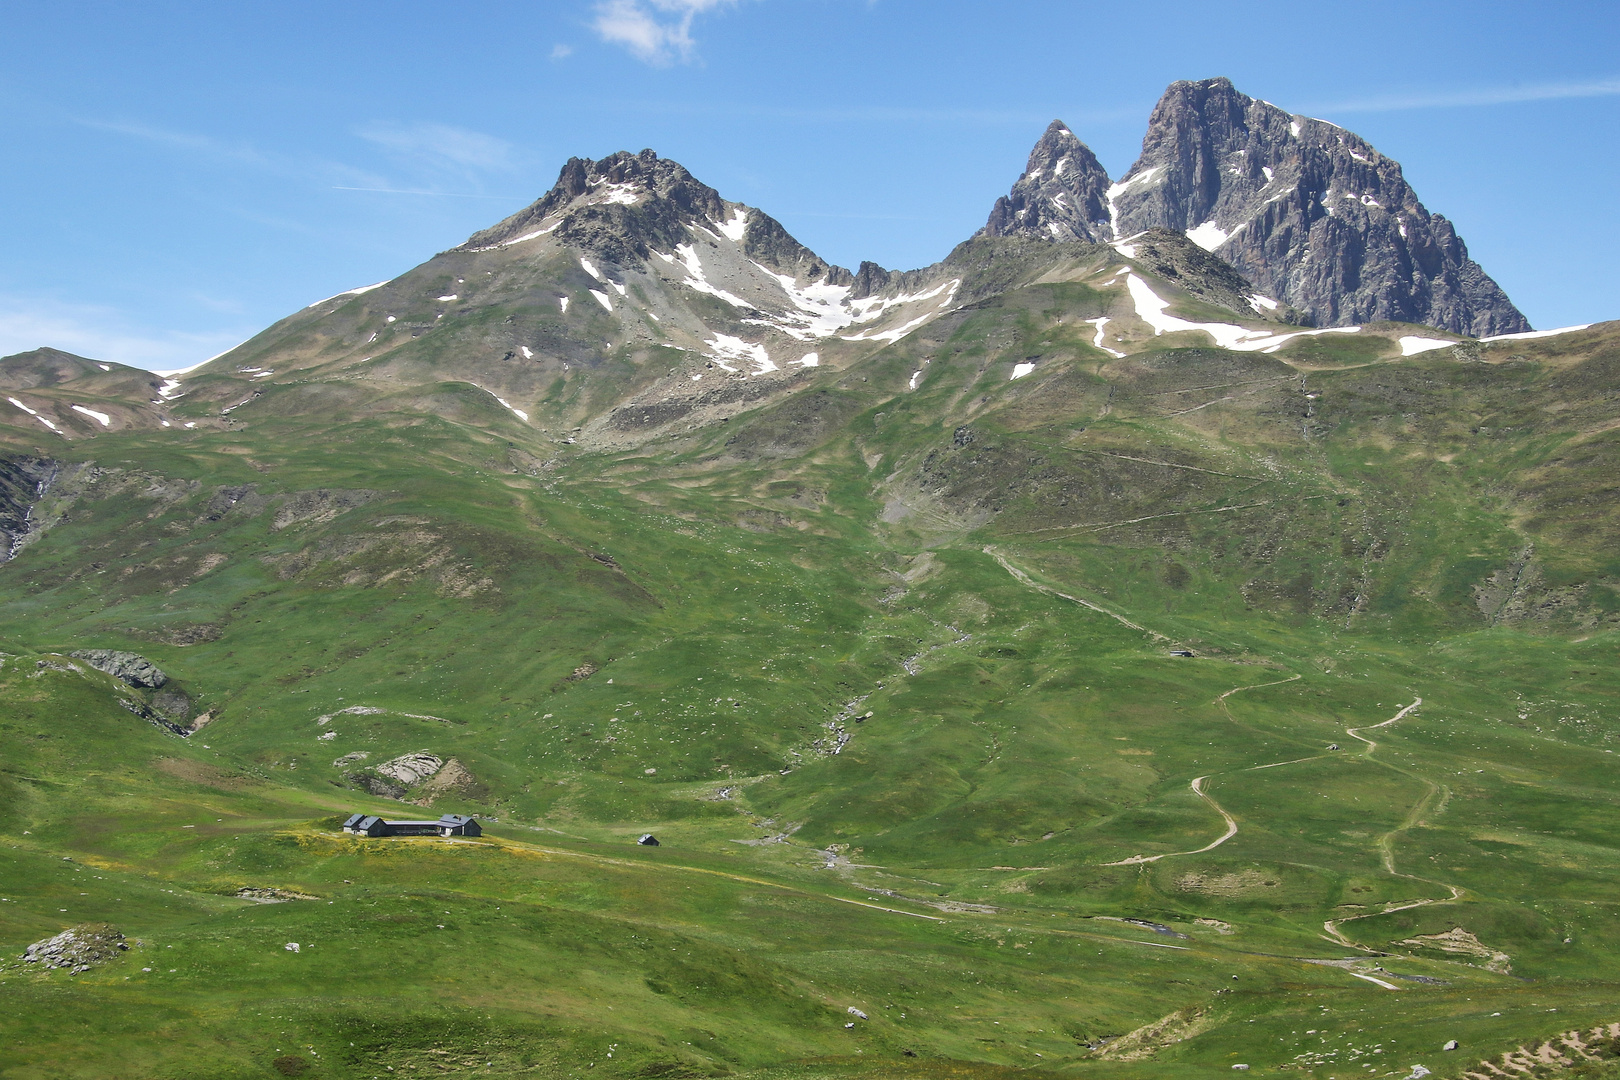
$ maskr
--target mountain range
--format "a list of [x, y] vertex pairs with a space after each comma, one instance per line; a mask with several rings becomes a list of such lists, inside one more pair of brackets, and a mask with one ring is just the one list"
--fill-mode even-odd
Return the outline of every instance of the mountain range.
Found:
[[[570, 162], [539, 201], [395, 278], [315, 302], [197, 369], [172, 377], [46, 348], [0, 359], [0, 936], [7, 1054], [0, 1077], [736, 1076], [740, 1078], [1301, 1075], [1611, 1075], [1620, 1014], [1614, 755], [1620, 742], [1620, 322], [1534, 332], [1388, 160], [1349, 132], [1245, 97], [1221, 79], [1172, 85], [1152, 115], [1140, 162], [1115, 182], [1066, 125], [1053, 123], [984, 227], [931, 267], [832, 266], [761, 210], [730, 200], [652, 150]], [[353, 813], [410, 818], [476, 814], [482, 837], [367, 838], [340, 829]]]

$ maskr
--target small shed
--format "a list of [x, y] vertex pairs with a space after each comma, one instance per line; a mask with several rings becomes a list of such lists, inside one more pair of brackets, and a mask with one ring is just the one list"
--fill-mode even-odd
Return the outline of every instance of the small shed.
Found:
[[374, 837], [411, 836], [481, 836], [481, 827], [476, 819], [468, 815], [446, 814], [435, 820], [385, 820], [379, 816], [357, 813], [349, 816], [344, 822], [342, 828], [345, 833]]
[[649, 833], [643, 835], [638, 839], [637, 844], [644, 846], [660, 846], [660, 843], [654, 835]]
[[389, 835], [388, 823], [378, 816], [372, 815], [363, 815], [352, 826], [346, 825], [345, 831], [358, 835], [364, 835], [370, 837], [380, 837]]
[[475, 818], [469, 816], [447, 813], [440, 818], [438, 824], [439, 835], [447, 837], [452, 836], [481, 836], [481, 826]]

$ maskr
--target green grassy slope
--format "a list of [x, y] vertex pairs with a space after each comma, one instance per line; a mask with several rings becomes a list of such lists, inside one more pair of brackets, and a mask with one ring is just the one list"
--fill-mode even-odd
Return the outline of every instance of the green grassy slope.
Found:
[[[269, 1076], [293, 1054], [312, 1077], [431, 1072], [545, 1075], [970, 1075], [1030, 1067], [1089, 1076], [1202, 1076], [1234, 1064], [1327, 1077], [1449, 1071], [1573, 1027], [1620, 1019], [1614, 799], [1616, 590], [1610, 454], [1615, 330], [1395, 358], [1386, 338], [1320, 337], [1268, 356], [1163, 341], [1118, 360], [1090, 344], [1107, 295], [1062, 281], [1022, 286], [954, 313], [852, 366], [807, 373], [804, 389], [703, 429], [625, 449], [545, 446], [488, 400], [458, 387], [348, 405], [299, 386], [266, 387], [262, 416], [234, 431], [110, 433], [72, 445], [65, 476], [34, 511], [47, 527], [0, 570], [6, 845], [0, 932], [13, 951], [77, 922], [109, 922], [140, 943], [119, 960], [76, 976], [10, 961], [0, 973], [11, 1076]], [[489, 819], [483, 843], [356, 841], [334, 831], [346, 811], [422, 812], [361, 790], [381, 762], [417, 751], [456, 763], [455, 782], [403, 791], [408, 800]], [[159, 663], [209, 723], [182, 739], [118, 706], [141, 695], [61, 654], [88, 647], [132, 649]], [[284, 888], [315, 898], [267, 905], [235, 897], [240, 888]], [[1483, 953], [1433, 939], [1460, 926]]]

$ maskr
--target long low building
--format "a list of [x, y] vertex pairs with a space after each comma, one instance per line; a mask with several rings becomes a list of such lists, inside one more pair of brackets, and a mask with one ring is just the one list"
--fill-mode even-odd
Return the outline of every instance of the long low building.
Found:
[[435, 820], [388, 820], [377, 816], [357, 813], [350, 816], [342, 826], [343, 832], [371, 837], [414, 836], [481, 836], [481, 827], [474, 817], [448, 813]]

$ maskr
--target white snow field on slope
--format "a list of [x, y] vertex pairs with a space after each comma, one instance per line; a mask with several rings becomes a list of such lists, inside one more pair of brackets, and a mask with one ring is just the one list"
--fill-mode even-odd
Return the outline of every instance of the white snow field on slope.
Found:
[[1403, 357], [1415, 355], [1425, 352], [1450, 347], [1458, 343], [1452, 340], [1428, 338], [1414, 335], [1407, 335], [1399, 339]]
[[1526, 340], [1544, 338], [1589, 329], [1592, 324], [1580, 324], [1561, 328], [1539, 331], [1530, 331], [1510, 334], [1490, 336], [1478, 339], [1483, 342]]
[[72, 410], [92, 418], [104, 427], [110, 427], [110, 415], [105, 413], [89, 409], [85, 407], [75, 404], [70, 406]]
[[[1212, 337], [1218, 346], [1235, 351], [1254, 352], [1258, 351], [1273, 352], [1294, 338], [1333, 333], [1358, 333], [1362, 329], [1358, 326], [1322, 328], [1317, 330], [1277, 333], [1267, 330], [1251, 330], [1233, 324], [1217, 323], [1194, 323], [1165, 313], [1168, 303], [1154, 293], [1149, 285], [1134, 273], [1129, 273], [1126, 280], [1139, 318], [1154, 328], [1155, 335], [1185, 331], [1200, 331]], [[1442, 347], [1454, 343], [1448, 341], [1434, 347]]]

